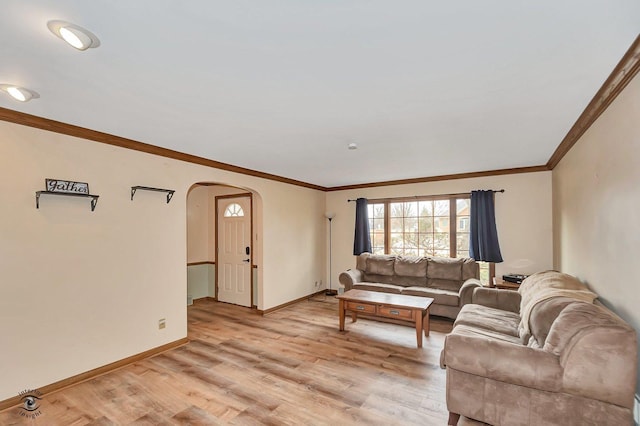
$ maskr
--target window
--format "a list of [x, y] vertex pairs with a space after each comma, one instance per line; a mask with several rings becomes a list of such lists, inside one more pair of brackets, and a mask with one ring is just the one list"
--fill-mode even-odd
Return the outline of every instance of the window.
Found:
[[368, 203], [368, 215], [370, 234], [373, 254], [385, 254], [385, 204], [379, 203]]
[[233, 203], [226, 207], [226, 208], [224, 212], [224, 217], [242, 217], [244, 216], [244, 212], [242, 208], [239, 204], [235, 203]]
[[[388, 254], [412, 256], [469, 257], [470, 221], [470, 195], [464, 194], [442, 197], [425, 197], [406, 199], [371, 200], [368, 205], [368, 212], [372, 253], [377, 254]], [[490, 271], [488, 263], [479, 261], [482, 281], [488, 284]]]

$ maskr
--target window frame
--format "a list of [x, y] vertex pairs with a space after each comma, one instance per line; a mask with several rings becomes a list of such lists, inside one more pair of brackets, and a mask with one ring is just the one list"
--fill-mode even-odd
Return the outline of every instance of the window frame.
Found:
[[223, 217], [227, 218], [244, 217], [245, 215], [242, 206], [238, 203], [233, 202], [228, 204], [225, 208], [223, 212]]
[[390, 204], [394, 203], [409, 202], [434, 201], [449, 200], [449, 257], [455, 258], [457, 251], [457, 211], [456, 200], [461, 199], [470, 200], [471, 193], [459, 193], [457, 194], [451, 194], [427, 196], [398, 197], [396, 198], [368, 199], [368, 204], [384, 204], [384, 254], [390, 254], [390, 241], [391, 227]]
[[[392, 254], [390, 245], [391, 239], [391, 216], [390, 212], [392, 203], [449, 200], [449, 258], [457, 258], [457, 251], [458, 220], [457, 210], [457, 200], [466, 200], [470, 203], [471, 193], [458, 193], [452, 194], [400, 197], [391, 198], [371, 199], [367, 200], [368, 205], [379, 204], [383, 204], [384, 216], [383, 220], [384, 226], [384, 255]], [[488, 284], [491, 283], [495, 275], [495, 264], [487, 262], [477, 262], [488, 265], [483, 268], [488, 270]], [[469, 233], [471, 227], [467, 226], [465, 231], [460, 233]], [[373, 237], [373, 230], [370, 228], [370, 237]], [[467, 222], [468, 226], [471, 223]]]

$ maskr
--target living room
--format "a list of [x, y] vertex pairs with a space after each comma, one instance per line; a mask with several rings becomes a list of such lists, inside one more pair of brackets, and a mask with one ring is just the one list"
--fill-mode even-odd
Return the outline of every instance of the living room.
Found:
[[[470, 192], [477, 189], [505, 189], [496, 196], [496, 220], [505, 262], [496, 265], [496, 276], [511, 272], [529, 273], [553, 268], [576, 276], [600, 296], [602, 302], [640, 331], [639, 294], [632, 283], [638, 234], [633, 224], [634, 209], [638, 207], [638, 175], [640, 88], [637, 40], [630, 39], [622, 52], [630, 48], [622, 77], [607, 88], [591, 124], [576, 136], [573, 146], [565, 147], [551, 168], [546, 165], [551, 159], [525, 165], [506, 165], [494, 173], [482, 166], [467, 173], [396, 182], [326, 186], [301, 183], [288, 179], [204, 160], [136, 142], [137, 135], [98, 133], [90, 123], [50, 115], [36, 105], [37, 98], [23, 105], [2, 97], [0, 115], [2, 208], [1, 304], [3, 347], [0, 363], [0, 400], [10, 400], [24, 390], [40, 388], [163, 346], [184, 343], [187, 335], [187, 195], [194, 184], [204, 182], [234, 186], [256, 194], [260, 207], [260, 226], [256, 228], [260, 255], [254, 259], [258, 272], [257, 310], [266, 311], [317, 293], [316, 281], [337, 288], [339, 273], [354, 266], [353, 245], [354, 204], [347, 201], [356, 198], [380, 199]], [[90, 183], [91, 193], [101, 196], [93, 212], [87, 200], [43, 196], [36, 210], [34, 192], [44, 190], [45, 178], [71, 179]], [[129, 189], [136, 184], [176, 190], [168, 204], [163, 195], [141, 191], [132, 197]], [[328, 222], [323, 214], [333, 211], [331, 256], [329, 260]], [[158, 328], [159, 319], [166, 321], [163, 330]], [[598, 86], [585, 100], [597, 95]]]

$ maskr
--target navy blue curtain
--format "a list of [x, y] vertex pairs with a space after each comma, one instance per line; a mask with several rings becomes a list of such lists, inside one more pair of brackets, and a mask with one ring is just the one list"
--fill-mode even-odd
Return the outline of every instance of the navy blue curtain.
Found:
[[481, 261], [498, 263], [503, 261], [500, 250], [495, 219], [494, 192], [490, 190], [486, 191], [471, 191], [470, 233], [469, 255], [477, 261]]
[[368, 203], [366, 198], [358, 198], [356, 201], [356, 211], [355, 230], [353, 255], [359, 255], [364, 252], [371, 252], [371, 247], [368, 216]]

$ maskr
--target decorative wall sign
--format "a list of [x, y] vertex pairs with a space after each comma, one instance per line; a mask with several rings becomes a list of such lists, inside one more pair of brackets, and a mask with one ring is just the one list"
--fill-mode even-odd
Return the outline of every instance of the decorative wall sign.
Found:
[[67, 196], [89, 198], [91, 199], [91, 211], [95, 210], [99, 196], [94, 194], [90, 194], [89, 191], [88, 183], [53, 179], [45, 179], [46, 191], [36, 191], [36, 208], [39, 208], [39, 203], [41, 195]]
[[71, 181], [62, 180], [56, 179], [45, 179], [46, 185], [46, 190], [50, 192], [64, 193], [75, 194], [82, 194], [89, 195], [89, 188], [88, 183]]

